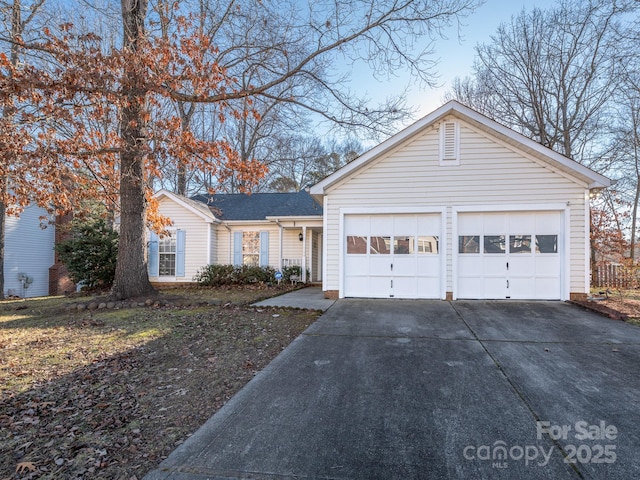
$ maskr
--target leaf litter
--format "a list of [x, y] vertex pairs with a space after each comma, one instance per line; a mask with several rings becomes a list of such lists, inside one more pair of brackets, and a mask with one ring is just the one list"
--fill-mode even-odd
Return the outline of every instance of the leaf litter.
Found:
[[0, 479], [139, 479], [156, 466], [222, 406], [260, 370], [317, 318], [318, 312], [290, 309], [257, 309], [228, 302], [223, 305], [206, 307], [169, 307], [134, 309], [117, 312], [96, 312], [90, 317], [68, 312], [62, 308], [44, 308], [25, 319], [17, 320], [0, 307]]

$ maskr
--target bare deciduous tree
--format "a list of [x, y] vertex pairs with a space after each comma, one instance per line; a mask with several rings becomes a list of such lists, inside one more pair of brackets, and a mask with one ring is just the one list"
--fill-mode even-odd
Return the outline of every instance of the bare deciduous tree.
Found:
[[594, 159], [593, 151], [594, 145], [606, 131], [602, 128], [609, 102], [618, 82], [619, 57], [615, 25], [628, 6], [621, 2], [612, 2], [601, 0], [562, 0], [557, 7], [547, 10], [536, 9], [522, 12], [500, 27], [489, 43], [478, 45], [474, 78], [457, 81], [452, 96], [568, 157], [589, 165]]
[[[45, 0], [28, 1], [24, 3], [20, 0], [14, 0], [10, 2], [0, 2], [0, 11], [3, 12], [2, 35], [7, 41], [9, 60], [15, 69], [19, 67], [21, 52], [20, 43], [30, 31], [32, 25], [37, 19]], [[7, 189], [11, 189], [11, 167], [17, 160], [10, 149], [0, 143], [0, 281], [0, 298], [4, 298], [4, 283], [5, 235], [7, 206], [3, 199], [9, 197]], [[14, 112], [17, 107], [17, 102], [6, 105], [2, 110], [2, 128], [7, 128], [14, 120]]]
[[[189, 17], [189, 4], [175, 4], [181, 15], [176, 18], [176, 31], [165, 38], [152, 31], [146, 0], [121, 0], [122, 41], [105, 54], [93, 34], [79, 36], [67, 25], [60, 36], [51, 35], [42, 46], [58, 63], [53, 76], [32, 68], [18, 81], [4, 81], [5, 95], [15, 90], [26, 97], [31, 93], [37, 108], [47, 108], [51, 116], [59, 115], [72, 131], [66, 142], [53, 131], [61, 122], [51, 125], [37, 147], [51, 167], [64, 164], [69, 170], [79, 158], [86, 164], [91, 161], [95, 172], [117, 173], [120, 198], [120, 241], [113, 293], [120, 298], [142, 295], [152, 290], [145, 264], [145, 231], [149, 202], [149, 169], [155, 176], [160, 156], [165, 155], [223, 176], [229, 173], [220, 169], [240, 172], [237, 178], [241, 190], [248, 189], [264, 173], [260, 164], [242, 160], [223, 139], [205, 142], [181, 127], [176, 118], [153, 118], [153, 110], [164, 101], [209, 105], [219, 116], [219, 124], [224, 121], [223, 111], [237, 118], [245, 114], [235, 103], [265, 99], [299, 107], [345, 126], [382, 131], [402, 115], [399, 102], [393, 98], [378, 109], [349, 91], [339, 78], [332, 77], [335, 56], [363, 60], [375, 75], [383, 75], [404, 67], [428, 85], [433, 81], [432, 41], [442, 28], [471, 12], [478, 0], [365, 0], [353, 2], [283, 2], [230, 0], [216, 5], [221, 14], [213, 29]], [[111, 134], [109, 146], [98, 145], [99, 138], [73, 114], [86, 108], [98, 117], [101, 100], [108, 99], [119, 109], [119, 130]], [[254, 16], [258, 11], [260, 20], [273, 23], [275, 28], [259, 30], [250, 44], [236, 44], [223, 32], [247, 25], [243, 21]], [[98, 173], [85, 179], [86, 185], [96, 189], [102, 177]], [[62, 177], [56, 179], [56, 189], [68, 186]], [[280, 24], [285, 11], [291, 20]], [[2, 69], [12, 70], [12, 66], [3, 61]], [[235, 15], [224, 15], [228, 11], [240, 12]]]

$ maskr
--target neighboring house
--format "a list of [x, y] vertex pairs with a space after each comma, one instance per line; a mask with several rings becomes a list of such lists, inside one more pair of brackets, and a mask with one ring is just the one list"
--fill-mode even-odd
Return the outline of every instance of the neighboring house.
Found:
[[316, 282], [322, 280], [322, 209], [306, 191], [295, 193], [273, 193], [200, 195], [190, 199], [161, 189], [155, 195], [159, 203], [159, 212], [172, 220], [173, 224], [168, 230], [170, 235], [162, 237], [150, 232], [148, 255], [150, 280], [155, 283], [192, 282], [197, 271], [208, 264], [222, 264], [270, 266], [277, 270], [290, 266], [301, 266], [303, 280]]
[[452, 100], [312, 187], [310, 193], [323, 205], [324, 219], [323, 289], [327, 297], [353, 297], [463, 299], [565, 299], [585, 297], [589, 290], [589, 192], [609, 186], [608, 179]]
[[8, 296], [31, 297], [45, 296], [49, 294], [49, 269], [54, 263], [55, 226], [47, 220], [48, 216], [46, 210], [34, 205], [26, 207], [19, 217], [11, 216], [6, 216], [5, 231], [4, 276], [4, 294]]

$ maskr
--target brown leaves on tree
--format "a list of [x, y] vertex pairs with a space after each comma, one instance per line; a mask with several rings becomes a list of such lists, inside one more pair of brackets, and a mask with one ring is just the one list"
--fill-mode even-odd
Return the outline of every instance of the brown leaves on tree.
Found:
[[[51, 211], [60, 212], [77, 208], [86, 199], [102, 198], [111, 211], [117, 211], [122, 171], [121, 156], [128, 153], [144, 159], [143, 178], [139, 179], [149, 192], [152, 179], [163, 176], [160, 166], [172, 163], [201, 171], [223, 182], [232, 175], [242, 180], [241, 190], [250, 191], [266, 172], [264, 164], [253, 160], [243, 161], [224, 139], [203, 140], [181, 125], [179, 116], [166, 114], [168, 104], [183, 95], [215, 99], [235, 91], [234, 80], [216, 62], [217, 49], [205, 34], [188, 19], [178, 18], [175, 33], [164, 38], [141, 37], [134, 49], [106, 49], [101, 39], [94, 34], [76, 34], [72, 23], [61, 26], [57, 35], [45, 28], [46, 41], [20, 47], [37, 53], [47, 59], [43, 66], [27, 65], [14, 66], [4, 54], [0, 54], [0, 106], [6, 113], [0, 121], [0, 145], [6, 160], [0, 166], [0, 176], [8, 179], [8, 188], [0, 200], [11, 206], [8, 213], [19, 213], [21, 208], [34, 201]], [[253, 115], [251, 111], [241, 113], [233, 111], [224, 100], [215, 102], [218, 122], [224, 122], [226, 115]], [[168, 222], [155, 216], [153, 202], [149, 202], [151, 207], [148, 218], [153, 227], [161, 230]], [[134, 108], [140, 114], [126, 125], [122, 125], [123, 111]], [[126, 138], [130, 132], [137, 133], [137, 138]]]

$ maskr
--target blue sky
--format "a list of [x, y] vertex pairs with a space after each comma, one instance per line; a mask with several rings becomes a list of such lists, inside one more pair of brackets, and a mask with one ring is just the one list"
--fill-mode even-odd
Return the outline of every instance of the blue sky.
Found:
[[[461, 31], [463, 38], [459, 40], [456, 29], [446, 32], [448, 40], [437, 40], [435, 48], [435, 56], [441, 60], [436, 70], [440, 75], [439, 79], [443, 86], [437, 89], [421, 89], [416, 85], [411, 86], [408, 99], [418, 110], [416, 119], [422, 117], [442, 105], [442, 96], [449, 89], [451, 81], [456, 77], [463, 77], [471, 74], [476, 44], [489, 42], [490, 36], [494, 34], [501, 22], [508, 22], [512, 16], [517, 14], [524, 8], [528, 11], [536, 7], [543, 9], [549, 8], [557, 4], [558, 0], [486, 0], [485, 4], [478, 8], [475, 13], [465, 20]], [[390, 93], [400, 93], [410, 81], [408, 74], [404, 74], [387, 81], [377, 82], [368, 75], [364, 78], [354, 76], [353, 86], [358, 85], [361, 94], [364, 85], [370, 98], [381, 101]]]

